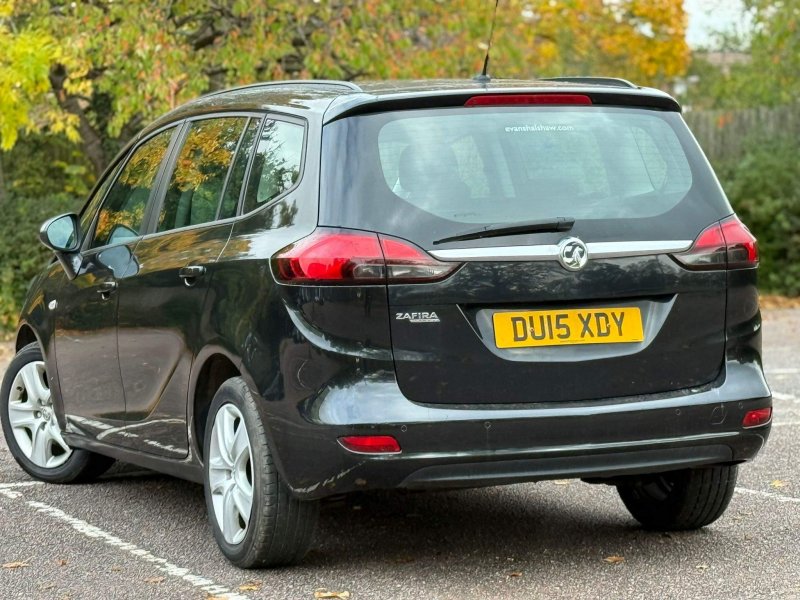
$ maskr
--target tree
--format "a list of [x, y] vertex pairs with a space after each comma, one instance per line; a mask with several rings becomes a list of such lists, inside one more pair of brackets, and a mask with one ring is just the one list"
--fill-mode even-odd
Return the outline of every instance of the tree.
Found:
[[800, 91], [800, 13], [800, 0], [747, 0], [746, 5], [753, 13], [753, 35], [751, 43], [752, 62], [750, 71], [752, 84], [751, 91], [754, 104], [778, 105], [796, 102]]
[[[90, 163], [99, 174], [116, 151], [150, 118], [205, 92], [228, 85], [287, 78], [378, 78], [471, 77], [481, 67], [493, 0], [419, 0], [413, 3], [389, 0], [151, 0], [121, 2], [114, 0], [0, 0], [0, 142], [5, 149], [13, 146], [19, 131], [43, 131], [79, 139]], [[689, 55], [684, 39], [685, 19], [681, 0], [572, 0], [563, 3], [546, 0], [503, 0], [500, 5], [490, 70], [500, 77], [525, 77], [567, 74], [621, 75], [645, 84], [662, 84], [684, 71]]]
[[750, 15], [752, 28], [744, 35], [727, 32], [718, 35], [717, 50], [747, 58], [724, 69], [712, 65], [701, 58], [693, 60], [689, 70], [691, 75], [695, 75], [698, 82], [688, 95], [689, 103], [698, 108], [746, 108], [760, 106], [774, 106], [796, 103], [800, 89], [800, 0], [745, 0], [745, 6]]

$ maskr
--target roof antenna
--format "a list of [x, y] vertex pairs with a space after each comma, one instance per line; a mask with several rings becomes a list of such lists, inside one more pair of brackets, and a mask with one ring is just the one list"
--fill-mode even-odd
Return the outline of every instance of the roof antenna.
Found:
[[473, 77], [473, 80], [480, 83], [486, 84], [491, 81], [491, 77], [487, 74], [494, 31], [499, 0], [496, 0], [490, 30], [486, 53], [482, 70], [480, 74]]

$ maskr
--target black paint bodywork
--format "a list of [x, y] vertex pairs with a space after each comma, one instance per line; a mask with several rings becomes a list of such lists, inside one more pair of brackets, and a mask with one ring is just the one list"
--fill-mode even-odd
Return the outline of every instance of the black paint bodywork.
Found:
[[[280, 249], [312, 233], [318, 227], [324, 125], [351, 116], [386, 110], [460, 105], [475, 93], [512, 91], [586, 92], [599, 104], [677, 111], [676, 102], [658, 91], [546, 82], [496, 82], [487, 87], [463, 81], [375, 85], [362, 92], [345, 83], [259, 85], [207, 96], [174, 111], [143, 131], [116, 159], [108, 174], [150, 135], [185, 120], [224, 114], [261, 115], [302, 120], [306, 128], [305, 160], [299, 184], [267, 206], [244, 216], [158, 234], [151, 210], [148, 231], [124, 244], [72, 254], [78, 276], [70, 282], [58, 262], [51, 263], [33, 283], [21, 316], [18, 347], [35, 338], [43, 349], [58, 417], [68, 443], [191, 480], [202, 481], [203, 372], [210, 361], [226, 361], [243, 377], [258, 400], [280, 473], [297, 497], [314, 498], [361, 489], [472, 486], [568, 477], [603, 478], [752, 459], [768, 439], [769, 425], [746, 431], [740, 427], [745, 411], [772, 405], [761, 364], [756, 270], [689, 272], [668, 256], [598, 260], [572, 280], [556, 263], [495, 265], [472, 262], [441, 283], [419, 285], [338, 287], [284, 285], [276, 282], [269, 259]], [[499, 351], [488, 352], [480, 325], [494, 306], [553, 307], [585, 306], [611, 299], [663, 312], [668, 336], [636, 359], [634, 370], [627, 355], [557, 362], [510, 363]], [[404, 451], [388, 457], [349, 453], [336, 440], [345, 434], [395, 435]], [[437, 325], [413, 325], [392, 320], [392, 312], [421, 308], [435, 309], [443, 321]], [[202, 265], [206, 272], [189, 286], [178, 272], [188, 265]], [[117, 284], [110, 293], [100, 293], [107, 280]], [[636, 381], [636, 394], [618, 393]], [[452, 376], [467, 371], [469, 379]]]

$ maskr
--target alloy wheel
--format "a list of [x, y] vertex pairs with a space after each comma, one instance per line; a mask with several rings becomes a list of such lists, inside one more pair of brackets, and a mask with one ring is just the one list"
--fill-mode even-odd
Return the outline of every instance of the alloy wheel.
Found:
[[242, 542], [246, 534], [251, 514], [253, 489], [252, 451], [243, 416], [237, 407], [231, 404], [225, 404], [220, 408], [215, 417], [212, 429], [209, 452], [209, 466], [208, 477], [216, 521], [226, 542], [233, 545]]
[[27, 459], [38, 467], [51, 469], [63, 465], [73, 452], [63, 440], [52, 404], [51, 390], [48, 385], [44, 362], [34, 361], [24, 365], [19, 371], [13, 381], [8, 405], [9, 422], [18, 446]]

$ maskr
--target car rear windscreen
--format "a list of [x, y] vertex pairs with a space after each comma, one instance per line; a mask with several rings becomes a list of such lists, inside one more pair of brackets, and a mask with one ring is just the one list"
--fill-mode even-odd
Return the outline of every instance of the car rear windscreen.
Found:
[[[480, 226], [567, 217], [576, 219], [576, 229], [598, 240], [613, 234], [618, 239], [691, 239], [709, 223], [731, 212], [726, 199], [679, 114], [642, 109], [595, 107], [491, 107], [400, 111], [351, 117], [327, 125], [324, 132], [321, 223], [386, 232], [427, 245], [434, 240]], [[635, 222], [639, 237], [630, 229]]]

